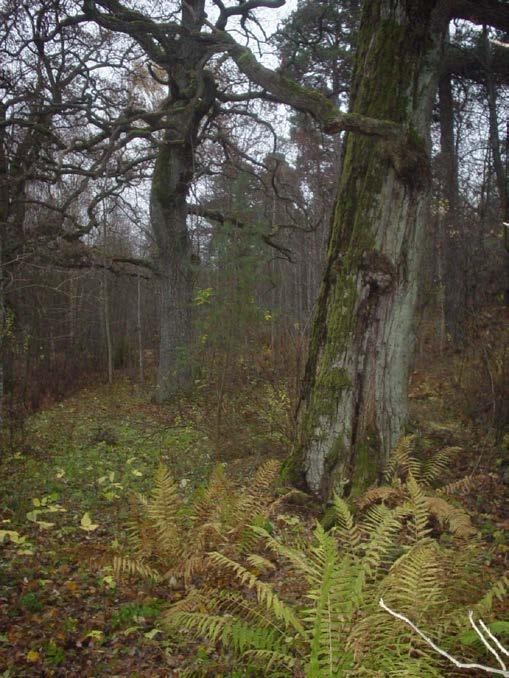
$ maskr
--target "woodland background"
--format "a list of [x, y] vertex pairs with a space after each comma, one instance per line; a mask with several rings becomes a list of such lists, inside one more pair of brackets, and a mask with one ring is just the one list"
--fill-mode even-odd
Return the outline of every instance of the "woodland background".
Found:
[[[344, 159], [345, 134], [327, 135], [311, 115], [285, 107], [266, 89], [255, 88], [219, 49], [208, 64], [215, 82], [214, 103], [205, 107], [210, 81], [186, 72], [186, 57], [170, 27], [160, 42], [178, 65], [173, 72], [150, 41], [93, 17], [99, 11], [136, 23], [126, 7], [142, 12], [146, 22], [186, 25], [197, 17], [176, 1], [163, 12], [157, 3], [73, 2], [63, 0], [2, 1], [0, 75], [0, 362], [1, 464], [0, 675], [206, 675], [480, 675], [452, 667], [376, 607], [380, 592], [457, 655], [489, 665], [495, 660], [470, 634], [466, 610], [473, 607], [506, 640], [508, 528], [504, 499], [509, 481], [507, 305], [509, 301], [509, 52], [507, 31], [459, 19], [452, 21], [432, 115], [431, 142], [432, 201], [426, 225], [416, 317], [416, 344], [409, 389], [410, 423], [380, 486], [357, 498], [322, 501], [282, 486], [280, 465], [295, 444], [297, 416], [315, 306], [323, 278], [337, 183]], [[263, 64], [322, 95], [344, 112], [348, 106], [361, 7], [360, 1], [300, 0], [273, 19], [280, 2], [210, 3], [208, 19], [248, 44]], [[166, 327], [164, 244], [154, 224], [154, 195], [161, 149], [196, 114], [191, 160], [181, 160], [186, 175], [183, 247], [170, 250], [187, 258], [185, 314]], [[173, 331], [187, 338], [167, 357], [160, 350]], [[246, 603], [260, 608], [260, 626], [241, 616]], [[315, 601], [340, 595], [352, 605], [339, 608]], [[342, 628], [322, 628], [332, 609]], [[179, 182], [159, 200], [179, 200]], [[128, 498], [135, 492], [148, 493], [139, 505]], [[302, 613], [302, 600], [313, 601], [311, 614]], [[335, 646], [333, 664], [325, 646]]]

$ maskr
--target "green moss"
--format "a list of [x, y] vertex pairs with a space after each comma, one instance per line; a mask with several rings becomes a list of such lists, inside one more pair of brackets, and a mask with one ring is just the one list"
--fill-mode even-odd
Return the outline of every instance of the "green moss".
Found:
[[281, 480], [283, 484], [298, 487], [305, 487], [304, 468], [304, 462], [303, 447], [300, 445], [295, 447], [291, 454], [286, 459], [282, 465], [281, 470]]
[[378, 480], [379, 462], [379, 447], [377, 437], [374, 433], [369, 433], [360, 441], [356, 444], [353, 456], [351, 487], [350, 496], [354, 498], [362, 495], [367, 488], [375, 484]]
[[158, 153], [152, 177], [151, 191], [153, 196], [161, 205], [165, 205], [168, 201], [169, 195], [172, 150], [168, 144], [161, 144]]
[[344, 446], [342, 441], [339, 436], [329, 451], [325, 459], [325, 468], [328, 473], [332, 472], [336, 467], [340, 461], [344, 453]]
[[320, 524], [321, 523], [325, 530], [329, 530], [334, 527], [337, 523], [337, 519], [336, 512], [333, 506], [327, 506], [320, 520]]
[[408, 131], [408, 141], [410, 146], [418, 152], [423, 154], [427, 154], [427, 146], [426, 141], [423, 136], [418, 133], [415, 127], [411, 126]]
[[235, 55], [235, 60], [239, 68], [247, 67], [248, 64], [254, 60], [253, 55], [249, 49], [243, 49], [240, 54]]

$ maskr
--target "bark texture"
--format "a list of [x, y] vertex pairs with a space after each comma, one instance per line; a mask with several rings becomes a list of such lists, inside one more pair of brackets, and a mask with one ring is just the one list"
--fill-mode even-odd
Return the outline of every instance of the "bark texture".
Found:
[[[168, 78], [171, 83], [167, 106], [167, 124], [163, 139], [160, 144], [151, 183], [150, 204], [151, 227], [157, 245], [161, 298], [160, 346], [157, 387], [154, 400], [161, 402], [190, 385], [192, 371], [189, 357], [192, 335], [192, 322], [191, 307], [194, 279], [191, 241], [187, 225], [187, 199], [194, 172], [194, 157], [200, 127], [215, 98], [215, 82], [203, 65], [203, 49], [193, 38], [183, 37], [179, 44], [179, 59], [168, 68]], [[182, 26], [190, 31], [200, 29], [203, 19], [203, 0], [195, 0], [182, 8]]]
[[155, 397], [157, 401], [162, 402], [180, 389], [186, 387], [190, 379], [190, 364], [185, 352], [189, 347], [191, 339], [191, 302], [193, 285], [192, 281], [191, 244], [186, 222], [187, 216], [186, 198], [192, 171], [188, 178], [189, 169], [188, 164], [192, 165], [192, 154], [188, 159], [183, 148], [179, 149], [173, 148], [167, 143], [160, 148], [153, 175], [150, 199], [151, 225], [158, 248], [161, 302], [160, 346], [157, 387]]
[[[324, 496], [340, 485], [346, 493], [354, 493], [376, 479], [388, 454], [401, 435], [407, 416], [407, 382], [413, 347], [412, 337], [420, 254], [425, 230], [429, 192], [429, 175], [421, 163], [404, 172], [390, 161], [383, 142], [351, 134], [347, 139], [338, 195], [332, 219], [326, 272], [320, 292], [299, 411], [299, 438], [287, 468], [294, 481], [303, 480], [309, 489]], [[409, 0], [366, 1], [361, 23], [351, 99], [351, 113], [391, 121], [403, 128], [415, 147], [427, 154], [432, 103], [447, 22], [435, 14], [436, 2]]]

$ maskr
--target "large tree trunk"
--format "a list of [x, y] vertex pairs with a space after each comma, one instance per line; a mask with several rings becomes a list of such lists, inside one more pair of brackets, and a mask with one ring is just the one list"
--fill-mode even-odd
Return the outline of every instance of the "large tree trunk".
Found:
[[191, 257], [191, 243], [187, 227], [187, 212], [186, 199], [192, 172], [192, 150], [185, 145], [177, 148], [166, 142], [160, 148], [153, 175], [150, 200], [151, 224], [158, 248], [161, 300], [160, 345], [157, 390], [154, 398], [159, 402], [166, 400], [179, 390], [187, 387], [190, 382], [191, 367], [188, 353], [192, 337], [191, 308], [193, 285], [193, 277]]
[[[429, 192], [429, 175], [426, 171], [396, 172], [381, 142], [351, 134], [347, 137], [339, 191], [332, 219], [326, 270], [318, 301], [299, 412], [299, 440], [287, 467], [294, 481], [302, 478], [310, 490], [327, 496], [333, 486], [354, 493], [377, 478], [389, 452], [402, 433], [407, 415], [407, 382], [412, 353], [412, 339], [420, 256], [426, 223]], [[446, 23], [433, 15], [437, 3], [429, 0], [368, 0], [365, 4], [360, 30], [351, 100], [351, 112], [397, 122], [407, 127], [416, 146], [427, 152], [433, 96]]]

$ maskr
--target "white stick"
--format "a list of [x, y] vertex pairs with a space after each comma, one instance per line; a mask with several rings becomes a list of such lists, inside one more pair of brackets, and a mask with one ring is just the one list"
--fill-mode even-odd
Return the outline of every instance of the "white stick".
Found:
[[490, 630], [485, 624], [482, 620], [479, 620], [479, 623], [488, 637], [491, 639], [500, 651], [507, 656], [509, 656], [509, 651], [501, 645], [500, 641], [492, 634]]
[[382, 597], [379, 602], [380, 607], [396, 618], [404, 622], [440, 655], [446, 658], [458, 668], [473, 669], [477, 669], [489, 673], [504, 676], [504, 678], [509, 678], [509, 672], [505, 669], [496, 669], [474, 663], [463, 663], [459, 661], [438, 646], [405, 616], [394, 611], [385, 604]]
[[470, 623], [472, 627], [483, 643], [490, 653], [496, 658], [498, 662], [504, 670], [507, 668], [495, 649], [490, 645], [484, 636], [483, 632], [479, 629], [474, 621], [473, 616], [473, 612], [469, 611], [468, 615]]

